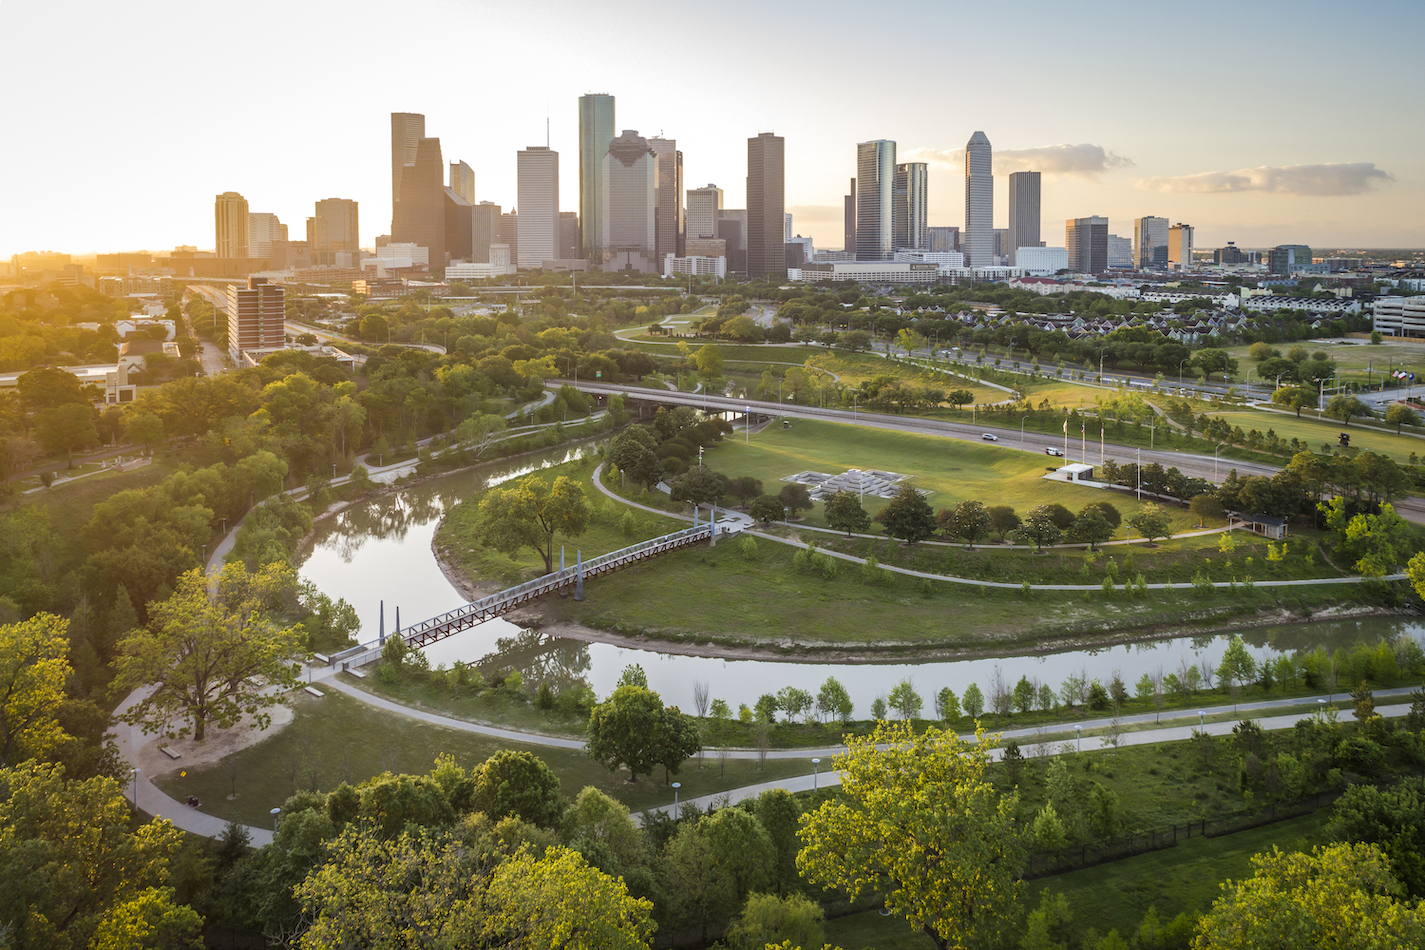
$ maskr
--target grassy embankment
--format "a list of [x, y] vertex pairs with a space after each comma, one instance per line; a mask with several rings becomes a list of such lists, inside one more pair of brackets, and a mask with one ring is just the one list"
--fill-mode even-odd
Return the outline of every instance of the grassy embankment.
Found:
[[[344, 781], [356, 783], [384, 772], [427, 773], [438, 754], [451, 753], [464, 768], [473, 767], [502, 747], [530, 751], [546, 761], [559, 777], [566, 797], [590, 784], [637, 810], [671, 803], [673, 794], [660, 769], [630, 785], [626, 772], [611, 773], [581, 751], [521, 744], [448, 729], [387, 713], [329, 689], [321, 700], [298, 693], [292, 723], [259, 743], [207, 766], [188, 766], [185, 778], [177, 767], [155, 783], [176, 799], [196, 794], [207, 813], [255, 825], [271, 825], [269, 811], [300, 788], [332, 789]], [[756, 760], [721, 760], [710, 752], [700, 766], [696, 758], [686, 763], [676, 778], [682, 785], [680, 797], [685, 799], [808, 772], [812, 768], [808, 759], [770, 760], [760, 767]]]

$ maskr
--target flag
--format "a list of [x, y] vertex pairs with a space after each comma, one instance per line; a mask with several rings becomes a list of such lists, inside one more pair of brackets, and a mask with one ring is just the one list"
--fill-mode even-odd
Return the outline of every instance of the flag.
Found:
[[1063, 430], [1066, 435], [1068, 430], [1067, 427], [1067, 416], [1063, 424]]

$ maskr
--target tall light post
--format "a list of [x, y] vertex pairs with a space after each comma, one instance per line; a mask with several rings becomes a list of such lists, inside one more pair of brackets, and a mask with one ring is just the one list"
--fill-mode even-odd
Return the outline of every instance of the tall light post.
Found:
[[281, 807], [273, 807], [270, 811], [273, 821], [273, 828], [274, 836], [277, 830], [278, 818], [281, 811]]
[[1136, 488], [1136, 496], [1137, 500], [1141, 501], [1141, 448], [1135, 450], [1136, 463], [1135, 466]]
[[136, 767], [131, 769], [131, 786], [134, 812], [137, 813], [137, 786], [140, 769]]
[[1024, 442], [1024, 432], [1025, 420], [1027, 419], [1027, 415], [1021, 417], [1021, 436], [1020, 443], [1022, 448]]
[[1214, 451], [1214, 481], [1216, 481], [1218, 477], [1218, 453], [1221, 447], [1227, 443], [1225, 442], [1219, 442]]
[[1082, 725], [1075, 725], [1076, 735], [1076, 751], [1081, 751], [1081, 739]]
[[1191, 357], [1180, 361], [1179, 368], [1179, 388], [1182, 388], [1183, 384], [1183, 368], [1186, 362], [1190, 361]]
[[816, 792], [818, 787], [818, 777], [820, 758], [812, 758], [812, 762], [814, 766], [814, 782], [813, 791]]
[[676, 820], [678, 816], [678, 794], [681, 787], [681, 783], [675, 781], [672, 785], [674, 792], [673, 816]]
[[745, 444], [750, 446], [750, 406], [745, 406]]

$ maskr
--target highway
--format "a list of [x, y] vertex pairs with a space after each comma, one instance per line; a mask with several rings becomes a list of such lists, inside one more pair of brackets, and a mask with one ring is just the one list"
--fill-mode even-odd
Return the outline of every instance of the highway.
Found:
[[[640, 401], [672, 405], [687, 405], [707, 411], [740, 413], [748, 409], [766, 415], [834, 422], [982, 443], [985, 432], [998, 436], [995, 447], [1043, 456], [1046, 447], [1065, 447], [1062, 437], [1055, 439], [1040, 433], [1025, 433], [1022, 437], [1019, 431], [986, 424], [975, 424], [823, 407], [794, 405], [771, 401], [725, 397], [702, 393], [688, 393], [580, 380], [576, 383], [563, 381], [586, 393], [602, 395], [621, 393]], [[1160, 463], [1164, 468], [1175, 467], [1185, 475], [1220, 483], [1230, 470], [1236, 469], [1239, 475], [1274, 475], [1280, 467], [1258, 462], [1222, 459], [1167, 449], [1143, 449], [1105, 442], [1101, 457], [1121, 462]], [[1100, 464], [1099, 444], [1091, 439], [1084, 442], [1070, 433], [1067, 456], [1062, 460], [1050, 457], [1046, 465], [1082, 460], [1081, 445], [1086, 449], [1088, 464]], [[1398, 514], [1411, 521], [1425, 525], [1425, 498], [1401, 498], [1394, 503]]]

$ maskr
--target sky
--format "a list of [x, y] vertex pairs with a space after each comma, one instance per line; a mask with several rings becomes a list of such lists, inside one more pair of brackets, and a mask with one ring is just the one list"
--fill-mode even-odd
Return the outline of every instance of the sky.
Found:
[[745, 206], [746, 139], [768, 130], [786, 138], [786, 202], [796, 230], [827, 249], [842, 247], [842, 204], [860, 140], [894, 139], [900, 160], [929, 162], [929, 224], [964, 226], [962, 148], [977, 129], [994, 145], [995, 226], [1006, 224], [1008, 172], [1042, 170], [1042, 237], [1062, 246], [1064, 218], [1106, 214], [1112, 233], [1129, 236], [1133, 218], [1155, 214], [1194, 225], [1197, 247], [1305, 243], [1320, 247], [1425, 247], [1425, 61], [1416, 47], [1425, 19], [1420, 0], [1204, 2], [1172, 5], [1116, 2], [905, 0], [896, 4], [738, 0], [709, 3], [563, 0], [249, 0], [245, 3], [151, 0], [0, 1], [0, 89], [0, 257], [32, 249], [80, 253], [214, 245], [213, 196], [231, 189], [247, 197], [252, 212], [275, 212], [299, 241], [316, 199], [357, 199], [364, 245], [390, 228], [389, 112], [421, 112], [447, 163], [462, 158], [475, 170], [477, 199], [514, 205], [517, 150], [547, 141], [560, 155], [560, 207], [578, 209], [577, 97], [590, 91], [615, 95], [618, 128], [675, 138], [684, 154], [685, 187], [719, 184], [731, 209]]

